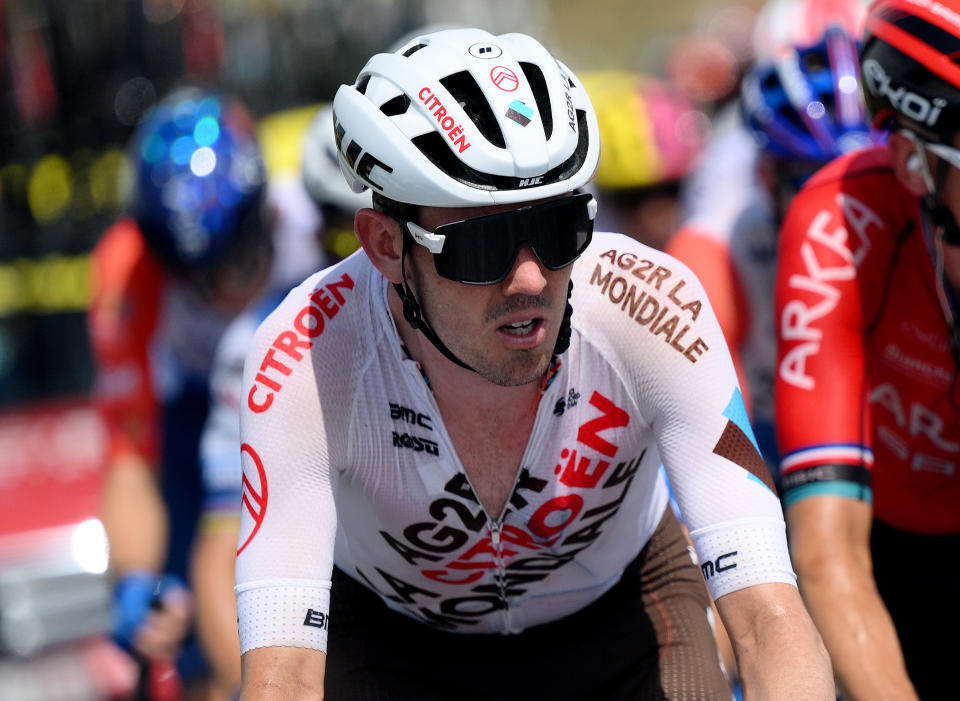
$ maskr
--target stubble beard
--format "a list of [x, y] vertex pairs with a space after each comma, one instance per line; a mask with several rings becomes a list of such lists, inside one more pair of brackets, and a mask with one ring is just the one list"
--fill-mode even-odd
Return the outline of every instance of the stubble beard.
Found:
[[[505, 358], [495, 360], [487, 353], [470, 342], [471, 334], [456, 322], [456, 316], [452, 315], [452, 323], [435, 325], [436, 319], [447, 320], [446, 316], [438, 311], [442, 301], [433, 302], [440, 296], [434, 296], [430, 301], [424, 299], [424, 281], [420, 270], [415, 265], [410, 268], [418, 299], [425, 317], [441, 340], [455, 356], [475, 370], [477, 374], [493, 384], [503, 387], [512, 387], [541, 382], [548, 369], [558, 330], [549, 333], [544, 343], [535, 348], [503, 351]], [[536, 307], [547, 312], [553, 307], [546, 296], [534, 297], [512, 297], [504, 300], [485, 315], [484, 322], [491, 322], [515, 309]]]
[[510, 360], [501, 364], [486, 362], [478, 358], [472, 365], [480, 376], [492, 383], [502, 387], [512, 387], [541, 382], [549, 364], [550, 358], [541, 348], [512, 351]]

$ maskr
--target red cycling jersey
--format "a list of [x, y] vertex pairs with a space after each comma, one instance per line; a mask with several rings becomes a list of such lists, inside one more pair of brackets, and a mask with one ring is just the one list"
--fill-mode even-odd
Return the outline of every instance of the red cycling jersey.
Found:
[[951, 344], [952, 295], [934, 265], [932, 237], [917, 198], [904, 189], [893, 172], [887, 148], [877, 147], [837, 159], [812, 178], [792, 203], [782, 229], [776, 295], [779, 343], [776, 388], [776, 422], [783, 469], [783, 498], [785, 506], [809, 496], [829, 494], [873, 501], [875, 517], [897, 529], [928, 534], [960, 532], [960, 479], [957, 474], [960, 445], [956, 356]]
[[141, 455], [152, 464], [158, 456], [158, 408], [149, 359], [150, 342], [157, 327], [165, 276], [160, 266], [148, 252], [136, 224], [131, 219], [121, 219], [104, 234], [93, 253], [94, 294], [89, 316], [91, 338], [97, 364], [96, 399], [109, 431], [109, 454], [111, 458], [126, 454]]

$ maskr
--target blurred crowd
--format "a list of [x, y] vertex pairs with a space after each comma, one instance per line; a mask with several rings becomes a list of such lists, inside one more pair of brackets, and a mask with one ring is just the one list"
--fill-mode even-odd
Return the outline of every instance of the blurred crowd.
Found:
[[[293, 284], [356, 251], [352, 214], [370, 199], [349, 189], [340, 174], [330, 103], [339, 83], [352, 83], [363, 57], [399, 46], [422, 27], [459, 24], [550, 35], [551, 3], [448, 3], [341, 0], [236, 3], [213, 0], [0, 0], [0, 443], [7, 457], [0, 478], [0, 699], [233, 699], [239, 691], [240, 665], [232, 587], [240, 507], [256, 490], [241, 491], [238, 417], [244, 353], [255, 328]], [[759, 446], [778, 481], [780, 457], [774, 426], [776, 347], [774, 300], [779, 229], [793, 197], [816, 170], [838, 156], [884, 142], [863, 111], [857, 65], [866, 2], [794, 0], [749, 3], [716, 1], [689, 18], [688, 28], [644, 53], [644, 65], [571, 65], [592, 98], [601, 129], [602, 157], [592, 189], [600, 204], [596, 229], [622, 232], [680, 259], [702, 280], [734, 358]], [[717, 633], [733, 694], [741, 694], [731, 656]], [[267, 392], [248, 401], [271, 401]]]

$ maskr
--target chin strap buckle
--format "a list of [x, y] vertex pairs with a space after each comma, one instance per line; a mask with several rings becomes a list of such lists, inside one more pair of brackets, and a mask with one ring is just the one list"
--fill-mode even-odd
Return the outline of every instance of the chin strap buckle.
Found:
[[421, 314], [419, 304], [408, 294], [403, 295], [403, 314], [405, 319], [414, 330], [419, 329], [421, 325]]

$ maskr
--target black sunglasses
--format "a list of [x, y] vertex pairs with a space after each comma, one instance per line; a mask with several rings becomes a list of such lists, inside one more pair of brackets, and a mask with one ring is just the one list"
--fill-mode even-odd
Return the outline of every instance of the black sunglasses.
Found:
[[468, 284], [487, 285], [501, 282], [509, 273], [520, 250], [529, 245], [544, 266], [551, 270], [559, 270], [573, 263], [591, 242], [597, 207], [596, 200], [587, 192], [503, 212], [444, 224], [431, 232], [412, 222], [402, 222], [414, 240], [432, 252], [437, 273], [444, 278]]

